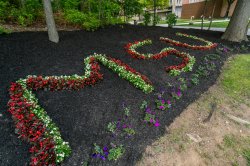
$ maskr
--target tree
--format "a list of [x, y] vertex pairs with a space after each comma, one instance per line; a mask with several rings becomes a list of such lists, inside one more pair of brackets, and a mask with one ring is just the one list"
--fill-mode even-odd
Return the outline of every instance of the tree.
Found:
[[141, 3], [148, 9], [153, 9], [153, 25], [156, 25], [159, 20], [158, 21], [159, 17], [158, 19], [156, 12], [157, 8], [168, 8], [169, 4], [169, 0], [140, 0]]
[[126, 18], [131, 17], [134, 15], [139, 14], [142, 12], [143, 5], [137, 0], [122, 0], [124, 1], [120, 1], [119, 3], [123, 10], [124, 16], [124, 21], [126, 21]]
[[53, 42], [57, 43], [59, 42], [59, 38], [58, 33], [56, 29], [55, 23], [54, 19], [53, 14], [51, 3], [51, 0], [43, 0], [44, 11], [45, 13], [46, 21], [48, 32], [49, 40]]
[[223, 39], [236, 42], [240, 42], [244, 40], [248, 41], [247, 36], [247, 34], [249, 22], [250, 14], [250, 1], [248, 0], [238, 0], [233, 15], [225, 32], [222, 37], [222, 39]]
[[229, 15], [230, 8], [233, 3], [235, 0], [227, 0], [227, 5], [228, 3], [227, 10], [225, 16], [226, 19]]

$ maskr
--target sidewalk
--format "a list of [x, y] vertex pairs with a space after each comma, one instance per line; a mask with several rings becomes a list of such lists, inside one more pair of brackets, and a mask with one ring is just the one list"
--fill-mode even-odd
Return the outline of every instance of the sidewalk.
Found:
[[[188, 29], [201, 29], [201, 27], [197, 27], [185, 26], [174, 26], [173, 28]], [[226, 28], [216, 28], [212, 27], [211, 26], [210, 31], [216, 31], [225, 32]], [[157, 26], [164, 27], [168, 27], [168, 25], [166, 24], [157, 24]], [[248, 29], [248, 31], [247, 35], [249, 35], [250, 37], [250, 29]], [[206, 30], [209, 28], [207, 27], [205, 27], [202, 29]]]
[[[213, 23], [220, 22], [228, 22], [231, 20], [214, 20]], [[189, 22], [185, 23], [177, 23], [177, 27], [179, 25], [189, 25]], [[199, 21], [195, 22], [194, 20], [193, 24], [200, 24], [203, 22]], [[203, 23], [205, 24], [206, 23], [210, 23], [210, 21], [204, 21]]]

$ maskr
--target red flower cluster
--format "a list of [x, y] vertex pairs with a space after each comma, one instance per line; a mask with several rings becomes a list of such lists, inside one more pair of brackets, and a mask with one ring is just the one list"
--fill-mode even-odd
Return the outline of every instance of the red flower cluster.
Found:
[[189, 62], [189, 58], [188, 55], [173, 48], [166, 49], [165, 51], [163, 50], [162, 52], [154, 54], [147, 58], [145, 57], [146, 56], [135, 51], [132, 50], [134, 49], [131, 49], [132, 46], [139, 43], [139, 41], [137, 41], [133, 43], [128, 43], [125, 47], [126, 50], [128, 54], [130, 54], [133, 58], [140, 59], [160, 59], [169, 55], [172, 54], [176, 55], [178, 57], [182, 58], [182, 63], [178, 65], [176, 65], [170, 66], [165, 68], [167, 72], [174, 69], [176, 70], [180, 70], [186, 66]]
[[188, 65], [186, 64], [188, 64], [190, 60], [187, 54], [183, 52], [179, 52], [178, 50], [172, 49], [174, 50], [169, 50], [169, 54], [173, 54], [177, 56], [178, 57], [182, 58], [182, 62], [178, 65], [173, 65], [165, 68], [168, 73], [170, 70], [180, 70], [186, 66]]
[[[186, 43], [179, 42], [168, 38], [160, 38], [160, 40], [175, 46], [187, 48], [195, 50], [208, 50], [216, 47], [217, 45], [216, 43], [212, 43], [207, 41], [203, 39], [199, 39], [199, 40], [204, 42], [209, 43], [209, 44], [202, 46], [203, 45], [198, 46], [200, 45], [190, 45]], [[189, 37], [190, 39], [190, 36], [186, 34], [185, 34], [181, 34], [182, 36]], [[192, 39], [193, 36], [191, 36]], [[196, 39], [195, 37], [194, 39]]]
[[146, 76], [141, 74], [134, 69], [129, 66], [121, 61], [117, 59], [109, 57], [108, 58], [108, 59], [116, 63], [117, 65], [122, 66], [126, 69], [125, 70], [129, 71], [134, 74], [138, 75], [147, 83], [152, 85], [152, 83]]
[[26, 83], [28, 87], [34, 90], [43, 89], [49, 89], [50, 91], [63, 90], [78, 90], [84, 88], [84, 86], [90, 85], [94, 85], [98, 81], [102, 79], [103, 79], [103, 75], [98, 71], [100, 71], [100, 67], [97, 62], [96, 62], [94, 57], [93, 56], [90, 60], [91, 70], [90, 75], [88, 78], [82, 79], [66, 79], [62, 77], [58, 77], [60, 78], [53, 76], [47, 77], [45, 78], [41, 76], [32, 76], [28, 77]]
[[12, 115], [12, 117], [15, 123], [16, 129], [16, 133], [23, 139], [27, 141], [32, 144], [32, 148], [31, 146], [30, 151], [32, 154], [30, 166], [37, 165], [55, 165], [55, 159], [56, 157], [54, 151], [54, 144], [52, 140], [52, 138], [45, 137], [45, 131], [46, 129], [42, 122], [35, 116], [32, 112], [33, 105], [29, 104], [23, 96], [24, 89], [22, 87], [19, 83], [12, 83], [9, 91], [10, 93], [10, 100], [8, 103], [9, 108], [8, 110]]

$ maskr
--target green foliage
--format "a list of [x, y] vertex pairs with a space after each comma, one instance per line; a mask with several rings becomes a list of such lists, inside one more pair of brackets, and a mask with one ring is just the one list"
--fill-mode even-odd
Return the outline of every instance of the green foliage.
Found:
[[151, 21], [151, 14], [149, 12], [145, 12], [143, 16], [144, 16], [144, 25], [147, 26], [148, 26], [148, 25]]
[[88, 13], [87, 15], [86, 13], [86, 17], [85, 21], [82, 23], [82, 27], [86, 30], [89, 31], [94, 31], [98, 29], [101, 25], [101, 22], [98, 18], [96, 14]]
[[94, 152], [96, 153], [103, 154], [103, 152], [102, 148], [95, 143], [94, 144]]
[[130, 17], [134, 15], [139, 14], [142, 12], [143, 5], [141, 3], [140, 4], [138, 0], [124, 0], [122, 4], [125, 16], [128, 17]]
[[199, 75], [197, 74], [192, 74], [191, 79], [191, 83], [195, 85], [198, 85], [199, 83]]
[[236, 146], [237, 142], [235, 137], [233, 136], [235, 135], [225, 135], [223, 140], [225, 147], [230, 148], [232, 148]]
[[113, 148], [109, 150], [108, 160], [111, 161], [112, 160], [116, 160], [122, 156], [124, 154], [125, 150], [121, 144], [120, 146]]
[[110, 133], [115, 133], [116, 129], [117, 122], [110, 122], [107, 127], [108, 129], [108, 131], [112, 132]]
[[66, 10], [78, 10], [79, 9], [81, 0], [62, 0], [61, 3], [63, 9]]
[[81, 25], [83, 29], [85, 29], [89, 31], [93, 31], [97, 29], [101, 26], [101, 22], [100, 21], [95, 14], [89, 13], [86, 14], [77, 10], [67, 10], [65, 13], [65, 17], [68, 22], [78, 25]]
[[65, 19], [71, 23], [75, 24], [79, 24], [79, 25], [83, 24], [83, 23], [86, 19], [86, 15], [84, 13], [77, 10], [66, 10], [65, 13]]
[[153, 19], [153, 24], [154, 26], [160, 22], [160, 17], [156, 14], [154, 18]]
[[42, 16], [41, 12], [42, 10], [42, 5], [40, 1], [38, 0], [25, 0], [23, 6], [19, 3], [16, 3], [13, 1], [0, 0], [0, 21], [3, 22], [7, 22], [9, 21], [17, 23], [23, 26], [26, 26], [31, 24], [38, 18]]
[[10, 34], [11, 32], [11, 31], [4, 28], [0, 26], [0, 35], [3, 34]]
[[167, 23], [169, 27], [173, 27], [173, 25], [175, 25], [177, 21], [177, 16], [173, 13], [169, 14], [166, 16], [166, 23]]
[[134, 129], [130, 128], [124, 128], [123, 130], [128, 134], [126, 135], [131, 135], [129, 136], [134, 135], [136, 134], [136, 133]]
[[147, 101], [144, 100], [142, 103], [142, 106], [141, 104], [140, 109], [146, 109], [148, 104]]
[[[156, 0], [155, 2], [157, 3], [155, 4], [157, 8], [168, 8], [169, 6], [169, 0]], [[144, 7], [152, 9], [154, 5], [154, 0], [140, 0], [140, 3], [143, 4]]]
[[243, 150], [243, 155], [244, 157], [247, 161], [247, 166], [250, 166], [250, 149], [247, 149]]
[[184, 78], [180, 78], [178, 79], [180, 82], [180, 90], [183, 91], [187, 90], [187, 86], [186, 81]]
[[127, 117], [130, 116], [130, 108], [129, 107], [125, 107], [124, 109], [124, 113]]
[[0, 21], [5, 21], [8, 17], [8, 15], [10, 7], [10, 3], [7, 1], [0, 0]]

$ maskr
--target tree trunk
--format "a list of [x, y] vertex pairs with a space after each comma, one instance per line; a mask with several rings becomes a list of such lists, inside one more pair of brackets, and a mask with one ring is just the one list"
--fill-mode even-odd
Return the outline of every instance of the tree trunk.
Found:
[[152, 0], [154, 1], [154, 2], [153, 6], [154, 4], [153, 11], [154, 9], [153, 18], [153, 26], [157, 25], [156, 24], [156, 0]]
[[205, 13], [206, 15], [207, 2], [209, 0], [205, 0], [205, 2], [203, 10], [202, 21], [201, 26], [201, 30], [203, 30], [204, 21]]
[[53, 42], [57, 43], [59, 42], [59, 38], [58, 33], [56, 29], [55, 23], [53, 15], [53, 13], [51, 5], [51, 1], [49, 0], [43, 0], [44, 11], [45, 13], [46, 21], [48, 32], [49, 40]]
[[213, 10], [211, 16], [211, 17], [209, 25], [208, 30], [210, 30], [212, 23], [215, 10], [216, 6], [216, 1], [214, 1], [214, 5]]
[[250, 14], [250, 1], [248, 0], [238, 0], [233, 15], [225, 32], [221, 38], [229, 41], [240, 42], [244, 40], [247, 40], [247, 35], [248, 25]]
[[231, 5], [232, 4], [228, 3], [227, 10], [226, 11], [225, 18], [228, 18]]

